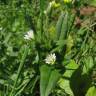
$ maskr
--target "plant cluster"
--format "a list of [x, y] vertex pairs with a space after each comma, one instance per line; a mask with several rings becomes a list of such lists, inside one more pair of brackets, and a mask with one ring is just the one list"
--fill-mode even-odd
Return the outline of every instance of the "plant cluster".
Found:
[[93, 1], [87, 0], [0, 0], [0, 96], [95, 96], [96, 94], [96, 31], [96, 0], [91, 0]]

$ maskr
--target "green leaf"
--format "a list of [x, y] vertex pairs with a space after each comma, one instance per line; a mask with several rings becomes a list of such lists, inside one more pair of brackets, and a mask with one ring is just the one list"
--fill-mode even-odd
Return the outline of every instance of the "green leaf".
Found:
[[46, 89], [49, 79], [51, 72], [51, 67], [49, 70], [49, 67], [44, 65], [44, 66], [41, 67], [40, 72], [40, 92], [41, 96], [45, 96]]
[[[69, 64], [66, 66], [65, 65], [66, 69], [70, 69], [72, 70], [72, 72], [74, 72], [74, 69], [75, 71], [78, 67], [78, 63], [77, 65], [74, 60], [71, 60]], [[70, 70], [66, 70], [68, 71]], [[71, 74], [72, 74], [72, 73], [71, 73]]]
[[60, 76], [59, 72], [55, 69], [56, 70], [52, 70], [52, 68], [46, 65], [42, 65], [44, 66], [41, 66], [40, 71], [40, 96], [50, 96], [48, 95], [52, 92], [51, 91], [55, 86]]
[[20, 64], [18, 68], [17, 74], [14, 84], [9, 96], [12, 96], [15, 90], [16, 85], [20, 75], [23, 67], [24, 65], [24, 64], [28, 51], [29, 48], [25, 45], [24, 47], [23, 45], [24, 49], [24, 53], [21, 60]]
[[70, 87], [70, 83], [69, 79], [70, 79], [72, 74], [75, 70], [76, 68], [77, 70], [78, 66], [73, 59], [72, 61], [71, 59], [70, 63], [66, 66], [66, 70], [67, 69], [63, 75], [64, 78], [61, 78], [59, 82], [59, 86], [63, 89], [64, 89], [66, 93], [71, 94], [69, 95], [73, 96], [73, 93]]
[[68, 30], [68, 14], [69, 16], [68, 12], [66, 12], [64, 17], [61, 29], [60, 39], [59, 37], [60, 40], [65, 39], [66, 39]]
[[62, 13], [59, 18], [56, 25], [56, 32], [57, 38], [58, 40], [61, 32], [61, 30], [64, 17], [64, 13]]
[[43, 13], [45, 8], [45, 0], [40, 0], [40, 9], [41, 13]]
[[45, 4], [45, 0], [40, 0], [40, 36], [42, 36], [43, 31], [43, 27], [44, 23], [43, 25], [44, 18], [44, 14]]
[[96, 7], [96, 0], [90, 0], [89, 6], [90, 5]]
[[70, 81], [70, 87], [74, 94], [74, 96], [85, 96], [85, 95], [87, 91], [90, 87], [92, 83], [91, 80], [92, 82], [91, 77], [91, 76], [87, 74], [82, 74], [83, 69], [81, 64], [72, 74]]
[[[68, 14], [69, 16], [68, 12], [65, 12], [64, 18], [62, 20], [62, 24], [61, 28], [60, 37], [58, 34], [59, 38], [60, 43], [62, 40], [66, 40], [67, 39], [68, 31], [68, 21], [69, 17]], [[62, 51], [63, 49], [63, 53], [61, 54], [65, 54], [66, 50], [66, 44], [65, 46], [66, 41], [65, 43], [64, 41], [62, 45], [58, 44], [61, 45], [59, 47], [59, 51]]]
[[93, 59], [90, 55], [89, 57], [85, 58], [84, 63], [85, 64], [83, 68], [83, 73], [87, 73], [92, 70], [93, 66], [94, 67]]
[[86, 96], [96, 96], [96, 89], [94, 85], [92, 88], [91, 86], [87, 92]]

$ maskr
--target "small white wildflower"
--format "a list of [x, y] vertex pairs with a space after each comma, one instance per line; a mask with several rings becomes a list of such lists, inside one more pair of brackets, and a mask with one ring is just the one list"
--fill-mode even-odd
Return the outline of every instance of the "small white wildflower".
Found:
[[27, 40], [34, 39], [34, 34], [33, 30], [31, 30], [27, 32], [28, 33], [24, 35], [24, 39]]
[[52, 55], [52, 53], [48, 55], [45, 60], [45, 63], [50, 64], [54, 65], [52, 64], [54, 64], [56, 60], [56, 56], [54, 52]]
[[4, 28], [0, 27], [0, 31]]
[[24, 6], [22, 3], [21, 7], [23, 8]]
[[47, 14], [47, 11], [45, 9], [44, 14]]

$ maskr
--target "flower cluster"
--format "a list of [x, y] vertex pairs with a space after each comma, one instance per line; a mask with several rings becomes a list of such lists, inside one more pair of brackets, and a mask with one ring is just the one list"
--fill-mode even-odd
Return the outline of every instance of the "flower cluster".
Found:
[[33, 30], [31, 30], [27, 32], [28, 33], [24, 35], [24, 39], [27, 40], [35, 39], [34, 38], [34, 34]]
[[45, 60], [45, 63], [53, 65], [54, 64], [56, 60], [56, 56], [54, 52], [52, 55], [52, 53], [48, 55]]

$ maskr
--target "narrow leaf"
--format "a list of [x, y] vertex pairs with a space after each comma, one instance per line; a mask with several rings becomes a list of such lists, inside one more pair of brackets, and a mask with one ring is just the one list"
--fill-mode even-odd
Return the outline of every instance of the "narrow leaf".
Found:
[[50, 94], [52, 89], [55, 87], [56, 83], [58, 80], [60, 76], [59, 72], [55, 69], [54, 71], [52, 68], [52, 67], [46, 65], [42, 65], [44, 66], [41, 66], [40, 71], [40, 96], [49, 96], [49, 94]]
[[56, 32], [57, 38], [58, 40], [61, 32], [61, 30], [64, 17], [64, 13], [63, 12], [60, 16], [56, 25]]

